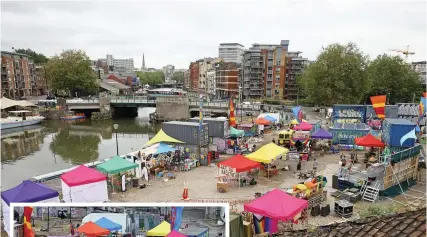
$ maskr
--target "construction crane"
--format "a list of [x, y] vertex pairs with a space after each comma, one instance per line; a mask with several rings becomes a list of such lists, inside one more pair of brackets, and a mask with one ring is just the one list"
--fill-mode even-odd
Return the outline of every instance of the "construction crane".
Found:
[[408, 59], [408, 55], [413, 55], [416, 53], [414, 52], [410, 52], [409, 49], [409, 44], [406, 48], [406, 50], [392, 49], [390, 49], [390, 51], [397, 52], [402, 54], [405, 56], [405, 60], [407, 63]]

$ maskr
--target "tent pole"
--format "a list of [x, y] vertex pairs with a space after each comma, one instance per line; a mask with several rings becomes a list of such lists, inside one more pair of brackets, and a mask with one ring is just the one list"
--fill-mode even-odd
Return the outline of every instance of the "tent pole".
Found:
[[238, 178], [239, 188], [239, 190], [241, 185], [240, 178], [240, 173], [238, 173]]
[[114, 185], [114, 181], [113, 176], [115, 175], [112, 175], [111, 178], [112, 190], [112, 194], [115, 194]]

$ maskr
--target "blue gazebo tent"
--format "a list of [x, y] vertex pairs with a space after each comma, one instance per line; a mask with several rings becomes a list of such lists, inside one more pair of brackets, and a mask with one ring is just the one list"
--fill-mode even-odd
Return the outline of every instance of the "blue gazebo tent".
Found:
[[269, 115], [265, 116], [264, 119], [265, 119], [272, 122], [276, 122], [277, 121], [276, 118], [273, 117]]
[[114, 222], [109, 219], [105, 217], [103, 217], [101, 218], [94, 223], [101, 227], [107, 229], [111, 231], [115, 231], [120, 230], [122, 229], [122, 225], [119, 224]]
[[157, 148], [157, 150], [152, 154], [155, 155], [165, 153], [172, 152], [176, 150], [177, 149], [173, 148], [170, 146], [166, 144], [161, 142]]

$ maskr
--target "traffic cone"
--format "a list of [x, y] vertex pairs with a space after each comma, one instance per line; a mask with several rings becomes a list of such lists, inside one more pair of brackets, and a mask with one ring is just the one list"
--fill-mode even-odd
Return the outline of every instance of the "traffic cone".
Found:
[[184, 182], [184, 188], [182, 196], [182, 200], [186, 200], [184, 201], [190, 200], [188, 193], [188, 189], [187, 184], [188, 183]]

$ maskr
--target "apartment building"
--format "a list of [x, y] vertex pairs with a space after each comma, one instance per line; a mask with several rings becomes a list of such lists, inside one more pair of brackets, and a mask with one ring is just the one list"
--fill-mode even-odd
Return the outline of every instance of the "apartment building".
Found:
[[189, 90], [191, 89], [190, 73], [190, 70], [185, 70], [184, 73], [184, 78], [183, 89], [188, 91]]
[[216, 97], [220, 99], [225, 98], [230, 98], [239, 94], [239, 79], [241, 71], [240, 64], [231, 62], [219, 62], [215, 68], [215, 76], [216, 86], [215, 84]]
[[426, 71], [427, 73], [426, 65], [426, 61], [421, 61], [417, 62], [413, 62], [410, 64], [412, 69], [419, 74], [421, 83], [424, 85], [426, 85]]
[[225, 63], [226, 62], [232, 62], [241, 64], [240, 63], [242, 62], [243, 56], [245, 50], [244, 46], [238, 43], [221, 43], [218, 48], [218, 57], [223, 59]]
[[309, 61], [307, 58], [303, 58], [300, 51], [295, 51], [297, 52], [287, 52], [286, 71], [285, 83], [284, 92], [284, 99], [291, 100], [296, 100], [300, 95], [299, 89], [296, 81], [297, 77], [303, 73], [304, 69], [305, 68], [309, 65]]
[[198, 91], [199, 87], [199, 63], [197, 62], [192, 62], [191, 64], [190, 62], [189, 72], [190, 70], [189, 81], [189, 90], [192, 91]]
[[208, 93], [211, 98], [212, 96], [212, 98], [216, 96], [216, 91], [217, 93], [216, 86], [216, 72], [215, 68], [211, 68], [206, 72], [207, 82], [207, 93]]
[[120, 68], [124, 68], [126, 71], [127, 72], [135, 72], [134, 62], [133, 58], [123, 59], [117, 59], [112, 56], [114, 55], [106, 55], [106, 58], [103, 58], [99, 59], [99, 60], [107, 65], [109, 69], [109, 71], [113, 71], [116, 67]]
[[165, 81], [168, 82], [170, 82], [173, 74], [174, 74], [175, 70], [175, 66], [171, 65], [167, 65], [162, 68], [165, 78]]
[[2, 96], [4, 95], [10, 98], [18, 99], [22, 97], [40, 95], [40, 93], [46, 91], [46, 83], [43, 76], [43, 71], [39, 68], [29, 59], [28, 55], [11, 52], [1, 51], [1, 86]]
[[195, 62], [190, 63], [190, 68], [189, 66], [190, 74], [191, 91], [196, 91], [202, 93], [208, 93], [209, 88], [209, 84], [207, 82], [207, 72], [213, 68], [215, 68], [215, 65], [223, 61], [221, 58], [205, 58], [198, 60]]

